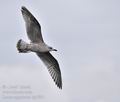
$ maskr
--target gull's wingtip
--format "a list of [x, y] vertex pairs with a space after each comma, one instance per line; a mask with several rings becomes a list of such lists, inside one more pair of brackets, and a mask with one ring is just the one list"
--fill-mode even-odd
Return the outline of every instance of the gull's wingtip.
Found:
[[27, 9], [26, 8], [25, 6], [21, 6], [21, 10], [23, 9]]
[[28, 10], [25, 6], [21, 6], [21, 11], [28, 11]]
[[61, 86], [58, 88], [62, 90], [62, 86]]
[[23, 13], [26, 9], [26, 7], [25, 6], [21, 6], [21, 12]]
[[57, 85], [59, 88], [60, 89], [62, 90], [62, 83]]

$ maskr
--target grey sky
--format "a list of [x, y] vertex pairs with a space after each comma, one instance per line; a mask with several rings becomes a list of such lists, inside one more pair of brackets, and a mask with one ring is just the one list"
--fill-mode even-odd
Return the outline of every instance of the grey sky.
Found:
[[[26, 85], [30, 85], [36, 94], [40, 94], [44, 96], [44, 98], [40, 100], [34, 100], [34, 102], [54, 102], [52, 101], [61, 102], [120, 102], [120, 39], [120, 1], [118, 0], [58, 0], [34, 0], [36, 1], [31, 0], [27, 1], [28, 0], [12, 0], [12, 2], [7, 0], [0, 0], [0, 35], [1, 33], [0, 42], [0, 83], [7, 85], [13, 84], [20, 85], [21, 83]], [[28, 41], [25, 29], [24, 21], [21, 14], [21, 6], [26, 6], [33, 14], [37, 18], [40, 23], [42, 27], [43, 38], [47, 44], [52, 46], [59, 51], [51, 53], [58, 59], [62, 73], [63, 81], [63, 90], [61, 91], [55, 86], [46, 68], [35, 54], [21, 54], [17, 53], [16, 46], [17, 41], [21, 38]], [[16, 100], [9, 100], [9, 102], [16, 102]], [[31, 99], [25, 102], [33, 102]], [[0, 99], [1, 102], [4, 102], [4, 100]], [[24, 102], [22, 99], [21, 102]]]

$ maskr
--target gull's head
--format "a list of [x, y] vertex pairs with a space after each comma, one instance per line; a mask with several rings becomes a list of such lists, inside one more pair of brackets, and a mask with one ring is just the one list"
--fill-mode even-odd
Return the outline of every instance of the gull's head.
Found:
[[49, 46], [49, 48], [48, 46], [49, 51], [57, 51], [57, 50]]

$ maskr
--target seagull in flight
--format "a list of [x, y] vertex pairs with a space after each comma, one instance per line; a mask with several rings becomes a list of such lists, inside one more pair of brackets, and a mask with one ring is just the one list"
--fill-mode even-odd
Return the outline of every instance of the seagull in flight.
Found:
[[57, 86], [58, 87], [61, 89], [62, 89], [62, 82], [61, 73], [58, 62], [51, 54], [50, 51], [57, 51], [57, 50], [49, 46], [44, 42], [41, 31], [41, 27], [38, 21], [37, 20], [32, 14], [26, 7], [22, 6], [21, 9], [21, 13], [22, 11], [23, 18], [25, 22], [26, 29], [28, 38], [30, 39], [30, 43], [27, 43], [21, 39], [17, 42], [17, 48], [20, 53], [22, 53], [35, 52], [37, 55], [43, 62], [47, 68], [52, 78]]

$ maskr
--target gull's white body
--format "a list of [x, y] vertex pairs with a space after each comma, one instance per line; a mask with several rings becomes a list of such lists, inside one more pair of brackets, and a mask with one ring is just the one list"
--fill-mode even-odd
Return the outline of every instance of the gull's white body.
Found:
[[20, 39], [18, 43], [19, 49], [20, 49], [33, 52], [42, 52], [40, 53], [49, 52], [50, 51], [49, 47], [44, 43], [31, 43], [29, 44], [24, 41], [21, 39]]

